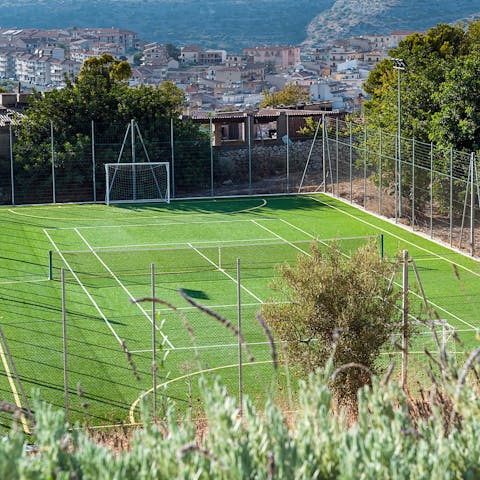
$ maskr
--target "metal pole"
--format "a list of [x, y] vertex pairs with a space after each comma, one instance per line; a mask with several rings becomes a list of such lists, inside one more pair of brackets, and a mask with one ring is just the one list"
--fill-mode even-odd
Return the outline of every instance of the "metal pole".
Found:
[[382, 152], [383, 148], [382, 141], [382, 130], [380, 130], [379, 133], [379, 213], [381, 216], [382, 210], [382, 187], [383, 189], [382, 180]]
[[287, 189], [287, 193], [290, 193], [290, 182], [289, 161], [289, 145], [290, 141], [289, 134], [289, 116], [287, 111], [286, 116], [286, 128], [287, 132], [286, 153], [286, 180], [287, 186], [286, 184]]
[[450, 202], [449, 206], [450, 228], [450, 234], [449, 232], [450, 240], [450, 246], [453, 246], [453, 147], [451, 147], [450, 150]]
[[433, 143], [431, 143], [430, 154], [430, 237], [433, 238]]
[[61, 270], [62, 296], [62, 323], [63, 327], [62, 331], [63, 337], [63, 358], [64, 380], [65, 409], [65, 418], [67, 423], [69, 423], [69, 403], [68, 380], [68, 373], [67, 350], [67, 334], [66, 311], [66, 303], [65, 280], [65, 272], [63, 267]]
[[350, 203], [353, 203], [353, 182], [352, 178], [353, 174], [352, 172], [353, 166], [353, 142], [352, 127], [352, 123], [350, 120], [349, 127], [349, 139], [350, 143], [349, 148], [349, 184], [350, 190], [349, 195], [350, 199]]
[[394, 203], [395, 219], [395, 223], [397, 223], [398, 219], [398, 159], [398, 135], [396, 135], [395, 138], [395, 150], [394, 171]]
[[366, 208], [367, 186], [367, 127], [365, 122], [364, 127], [364, 175], [363, 196], [363, 207]]
[[398, 106], [397, 111], [398, 109], [398, 177], [398, 181], [399, 209], [399, 217], [402, 217], [402, 163], [401, 140], [401, 69], [398, 69]]
[[415, 228], [415, 140], [413, 137], [412, 142], [412, 183], [411, 187], [412, 191], [411, 208], [412, 212], [411, 213], [411, 223], [413, 231]]
[[324, 192], [325, 194], [327, 190], [326, 181], [326, 163], [325, 142], [325, 133], [326, 135], [325, 128], [325, 114], [322, 114], [322, 156], [323, 180]]
[[249, 192], [251, 195], [252, 191], [252, 159], [251, 138], [251, 118], [250, 114], [247, 115], [248, 141], [248, 176]]
[[239, 373], [239, 399], [240, 417], [243, 418], [243, 369], [242, 348], [242, 344], [241, 340], [242, 336], [241, 311], [241, 287], [240, 264], [240, 258], [237, 258], [237, 307], [238, 333], [239, 331], [238, 340], [238, 351]]
[[408, 300], [408, 292], [409, 288], [408, 277], [408, 271], [409, 267], [408, 260], [408, 250], [403, 250], [403, 272], [402, 295], [402, 373], [401, 377], [402, 389], [406, 391], [407, 385], [407, 379], [408, 375], [407, 371], [408, 367], [408, 313], [409, 309]]
[[213, 144], [213, 121], [211, 115], [210, 118], [210, 167], [211, 173], [210, 171], [211, 183], [211, 196], [214, 196], [214, 169], [213, 165], [214, 165]]
[[157, 419], [157, 364], [156, 357], [157, 359], [156, 350], [156, 313], [155, 290], [155, 270], [153, 262], [151, 265], [151, 280], [152, 304], [152, 366], [153, 388], [153, 417], [155, 422]]
[[136, 172], [135, 168], [136, 158], [135, 132], [135, 119], [134, 121], [132, 118], [130, 128], [131, 126], [131, 144], [132, 166], [132, 184], [133, 190], [132, 194], [133, 196], [133, 200], [136, 200]]
[[336, 171], [336, 195], [339, 196], [339, 171], [338, 173], [339, 167], [339, 145], [338, 147], [339, 139], [339, 125], [338, 116], [336, 119]]
[[54, 121], [50, 121], [51, 131], [51, 157], [52, 179], [52, 198], [54, 205], [56, 202], [56, 194], [55, 175], [55, 164], [54, 160], [55, 158], [54, 143], [53, 122]]
[[92, 169], [93, 191], [93, 198], [95, 204], [97, 200], [96, 195], [96, 168], [95, 147], [95, 135], [94, 122], [92, 119], [91, 124], [91, 138], [92, 160]]
[[53, 251], [51, 250], [49, 250], [49, 280], [53, 280]]
[[10, 166], [11, 188], [11, 201], [12, 205], [15, 205], [15, 197], [14, 176], [14, 167], [13, 146], [13, 135], [12, 126], [10, 123], [9, 128], [9, 142], [10, 162]]
[[471, 198], [470, 231], [471, 254], [472, 258], [475, 254], [475, 178], [474, 174], [475, 168], [475, 161], [474, 154], [472, 151], [470, 163], [471, 173], [472, 171], [471, 178]]
[[171, 171], [171, 179], [172, 193], [172, 197], [175, 198], [175, 158], [174, 137], [174, 122], [172, 117], [171, 119]]

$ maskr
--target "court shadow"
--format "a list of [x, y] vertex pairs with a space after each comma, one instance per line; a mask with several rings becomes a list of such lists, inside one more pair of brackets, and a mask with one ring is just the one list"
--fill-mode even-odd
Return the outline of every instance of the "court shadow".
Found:
[[188, 296], [192, 298], [205, 300], [209, 299], [209, 296], [204, 292], [200, 290], [190, 289], [183, 288], [183, 290]]

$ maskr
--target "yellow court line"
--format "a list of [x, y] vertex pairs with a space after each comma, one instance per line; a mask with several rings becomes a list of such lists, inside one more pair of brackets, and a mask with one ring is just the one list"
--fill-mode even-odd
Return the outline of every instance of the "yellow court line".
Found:
[[[45, 216], [25, 213], [17, 211], [10, 207], [7, 211], [11, 214], [38, 219], [44, 219], [53, 221], [57, 220], [68, 221], [85, 220], [85, 217], [78, 218], [72, 217]], [[262, 208], [267, 204], [267, 200], [261, 197], [261, 203], [258, 205], [244, 209], [225, 212], [209, 212], [201, 213], [201, 215], [212, 215], [210, 214], [223, 215], [236, 214], [251, 211]], [[126, 220], [145, 218], [153, 219], [158, 218], [169, 218], [170, 215], [161, 214], [159, 215], [140, 215], [124, 216], [118, 219], [119, 221]], [[62, 208], [62, 205], [55, 206], [53, 205], [48, 205], [42, 206], [40, 205], [36, 208]], [[190, 212], [186, 212], [182, 213], [176, 212], [175, 215], [190, 215]], [[102, 218], [90, 218], [90, 220], [97, 221], [103, 220], [103, 216]], [[211, 202], [215, 202], [216, 200], [212, 198]], [[245, 201], [245, 199], [237, 200], [238, 201]], [[94, 204], [89, 206], [95, 206]], [[70, 206], [70, 204], [65, 206]]]
[[[202, 374], [230, 368], [234, 368], [239, 366], [239, 364], [231, 364], [233, 365], [228, 365], [201, 370], [183, 375], [167, 381], [161, 384], [157, 385], [157, 390], [170, 384], [184, 379], [190, 377], [196, 376]], [[132, 404], [129, 411], [129, 419], [132, 424], [136, 423], [134, 415], [135, 410], [139, 402], [146, 396], [153, 392], [153, 388], [150, 389], [142, 393]], [[249, 362], [244, 364], [244, 366], [256, 365], [269, 363], [273, 363], [273, 360], [263, 361]]]
[[[15, 403], [19, 409], [23, 409], [12, 375], [4, 352], [3, 347], [0, 342], [0, 355], [7, 377], [9, 383], [14, 397]], [[21, 415], [21, 420], [23, 428], [25, 434], [31, 434], [28, 424], [26, 420], [25, 415]]]

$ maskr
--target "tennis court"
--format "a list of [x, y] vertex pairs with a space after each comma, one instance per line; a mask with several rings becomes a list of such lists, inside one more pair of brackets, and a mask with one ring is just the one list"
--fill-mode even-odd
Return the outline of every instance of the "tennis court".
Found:
[[[138, 419], [138, 398], [152, 386], [152, 307], [150, 302], [135, 303], [131, 300], [151, 296], [153, 263], [156, 297], [176, 305], [194, 330], [194, 341], [178, 312], [157, 304], [158, 384], [166, 384], [159, 390], [176, 401], [179, 409], [198, 406], [198, 394], [194, 374], [199, 368], [194, 356], [197, 351], [203, 369], [219, 372], [231, 394], [237, 395], [238, 340], [230, 331], [183, 300], [177, 292], [180, 287], [194, 300], [214, 310], [236, 325], [238, 296], [237, 262], [240, 258], [242, 330], [255, 361], [244, 366], [244, 391], [260, 402], [267, 389], [283, 385], [284, 377], [273, 378], [269, 347], [255, 316], [263, 303], [279, 297], [270, 287], [276, 264], [295, 261], [297, 255], [308, 254], [310, 241], [318, 238], [323, 246], [335, 241], [345, 255], [369, 241], [382, 242], [387, 256], [407, 248], [415, 260], [430, 304], [441, 318], [457, 329], [467, 349], [476, 345], [475, 332], [480, 323], [477, 318], [480, 267], [476, 261], [326, 195], [263, 197], [222, 200], [185, 201], [162, 204], [108, 206], [102, 205], [71, 205], [6, 208], [0, 209], [2, 253], [0, 260], [0, 320], [21, 380], [29, 398], [33, 389], [40, 389], [41, 397], [60, 408], [64, 407], [61, 285], [60, 274], [63, 268], [66, 281], [68, 372], [71, 419], [81, 420], [86, 414], [93, 425]], [[22, 404], [9, 364], [2, 357], [0, 386], [3, 399]]]

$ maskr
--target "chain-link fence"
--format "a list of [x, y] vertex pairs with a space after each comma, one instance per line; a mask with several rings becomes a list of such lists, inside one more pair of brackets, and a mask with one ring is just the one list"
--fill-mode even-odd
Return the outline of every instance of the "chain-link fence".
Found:
[[[475, 214], [480, 200], [476, 154], [440, 148], [414, 139], [402, 138], [398, 143], [398, 136], [370, 128], [366, 125], [342, 121], [326, 116], [313, 138], [250, 139], [244, 142], [223, 142], [218, 146], [211, 125], [199, 133], [198, 128], [179, 120], [148, 125], [91, 123], [81, 131], [73, 131], [70, 125], [55, 125], [47, 119], [31, 139], [23, 129], [16, 133], [12, 127], [0, 135], [0, 204], [12, 205], [73, 202], [105, 202], [105, 163], [158, 161], [170, 163], [170, 190], [172, 199], [269, 194], [288, 194], [323, 191], [361, 206], [368, 210], [407, 225], [449, 245], [475, 253], [477, 219]], [[32, 138], [42, 138], [41, 142], [33, 142]]]
[[322, 138], [316, 142], [322, 142], [324, 154], [323, 163], [325, 169], [323, 190], [333, 195], [359, 205], [372, 212], [389, 218], [457, 248], [464, 249], [474, 256], [480, 247], [478, 237], [475, 233], [479, 226], [478, 210], [480, 201], [480, 195], [477, 171], [478, 161], [476, 154], [445, 149], [413, 139], [401, 138], [399, 149], [398, 136], [361, 125], [338, 121], [325, 123]]

